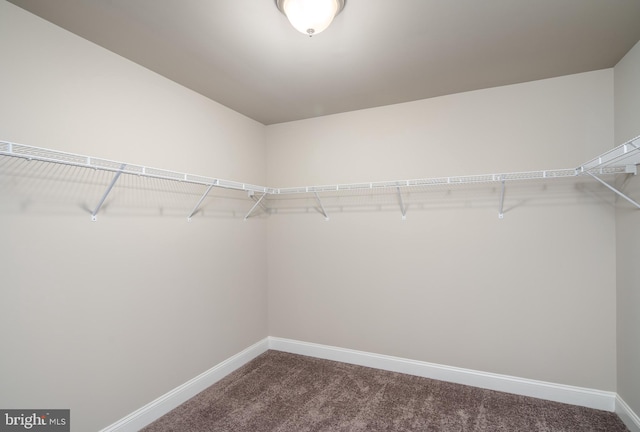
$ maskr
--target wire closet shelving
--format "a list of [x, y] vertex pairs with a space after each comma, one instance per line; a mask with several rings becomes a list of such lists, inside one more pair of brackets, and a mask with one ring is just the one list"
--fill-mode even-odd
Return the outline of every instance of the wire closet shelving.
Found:
[[588, 177], [592, 178], [640, 209], [640, 204], [601, 178], [606, 175], [625, 174], [637, 174], [637, 166], [640, 162], [640, 135], [575, 168], [444, 177], [311, 186], [275, 188], [149, 167], [10, 142], [0, 140], [0, 156], [24, 159], [111, 172], [113, 176], [96, 205], [91, 211], [92, 221], [97, 220], [97, 216], [105, 201], [122, 174], [200, 185], [207, 187], [187, 216], [188, 221], [194, 216], [213, 187], [247, 192], [248, 196], [253, 200], [253, 205], [245, 216], [245, 220], [252, 216], [258, 207], [268, 210], [265, 204], [265, 198], [304, 194], [313, 195], [323, 216], [328, 220], [328, 215], [323, 204], [321, 194], [326, 193], [338, 194], [365, 191], [392, 193], [397, 195], [397, 201], [404, 220], [407, 210], [402, 194], [410, 188], [488, 183], [496, 183], [500, 185], [499, 218], [503, 217], [503, 211], [505, 187], [507, 182], [517, 181]]

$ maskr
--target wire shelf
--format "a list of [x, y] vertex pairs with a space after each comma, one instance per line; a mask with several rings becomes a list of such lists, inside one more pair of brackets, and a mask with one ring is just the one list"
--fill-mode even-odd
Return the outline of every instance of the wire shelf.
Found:
[[88, 156], [20, 144], [0, 140], [0, 155], [16, 157], [32, 160], [90, 168], [114, 172], [175, 181], [181, 181], [205, 185], [212, 185], [223, 188], [267, 193], [269, 188], [238, 182], [211, 178], [203, 176], [132, 164]]
[[[591, 172], [598, 172], [604, 169], [614, 169], [626, 168], [627, 166], [640, 164], [640, 136], [639, 136], [631, 140], [610, 150], [580, 166], [578, 169], [580, 173]], [[625, 171], [617, 171], [621, 172]]]
[[[283, 198], [296, 195], [313, 194], [321, 206], [320, 193], [331, 196], [343, 194], [347, 196], [354, 193], [397, 193], [404, 213], [403, 193], [430, 187], [497, 183], [502, 184], [503, 191], [505, 182], [570, 178], [587, 175], [601, 182], [597, 175], [609, 175], [636, 172], [635, 166], [640, 164], [640, 136], [608, 151], [576, 168], [458, 176], [339, 184], [275, 188], [173, 171], [65, 152], [4, 141], [0, 141], [0, 155], [63, 165], [93, 169], [115, 173], [114, 184], [122, 173], [143, 177], [208, 186], [201, 202], [212, 187], [234, 190], [247, 191], [256, 202], [247, 217], [258, 207], [265, 208], [265, 203], [260, 202], [264, 197]], [[101, 204], [93, 211], [95, 216]], [[200, 202], [191, 214], [195, 213]], [[112, 183], [105, 194], [109, 193]], [[612, 189], [627, 199], [629, 198]], [[254, 197], [254, 193], [262, 194]]]
[[331, 192], [373, 190], [388, 189], [393, 190], [428, 186], [457, 185], [500, 182], [507, 181], [562, 178], [570, 177], [574, 177], [579, 174], [576, 169], [561, 169], [557, 170], [553, 170], [491, 174], [460, 176], [389, 181], [362, 183], [345, 184], [283, 188], [272, 189], [271, 194], [278, 195], [301, 194], [319, 192]]

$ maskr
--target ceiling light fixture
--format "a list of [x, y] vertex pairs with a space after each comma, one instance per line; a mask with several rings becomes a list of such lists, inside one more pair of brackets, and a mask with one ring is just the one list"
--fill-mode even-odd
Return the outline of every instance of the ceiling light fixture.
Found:
[[276, 0], [277, 7], [289, 20], [293, 27], [302, 33], [312, 36], [321, 32], [327, 28], [344, 7], [346, 0]]

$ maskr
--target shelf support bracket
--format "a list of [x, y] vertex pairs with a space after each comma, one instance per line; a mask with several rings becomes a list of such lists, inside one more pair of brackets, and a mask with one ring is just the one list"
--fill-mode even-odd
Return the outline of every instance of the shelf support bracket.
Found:
[[255, 203], [249, 211], [244, 218], [245, 221], [249, 218], [254, 211], [261, 203], [267, 194], [268, 193], [263, 193], [263, 194]]
[[210, 184], [200, 199], [194, 207], [188, 217], [187, 219], [190, 223], [193, 216], [197, 211], [199, 208], [201, 204], [207, 196], [212, 188], [213, 188], [214, 184]]
[[406, 220], [406, 208], [403, 201], [403, 198], [400, 187], [398, 186], [397, 185], [397, 190], [399, 201], [400, 206], [402, 215], [402, 220]]
[[[248, 196], [255, 202], [257, 202], [259, 199], [255, 197], [255, 192], [251, 191], [249, 191]], [[266, 212], [270, 211], [269, 210], [266, 206], [264, 202], [262, 202], [261, 204], [260, 202], [260, 207]]]
[[329, 218], [323, 205], [317, 192], [314, 192], [315, 197], [320, 207], [322, 213], [324, 216], [326, 222], [327, 220], [328, 222]]
[[[637, 169], [635, 165], [630, 166], [632, 167], [627, 167], [627, 171], [622, 183], [617, 189], [621, 191], [625, 189], [626, 186], [632, 177], [632, 175], [637, 175]], [[620, 196], [616, 196], [616, 202]]]
[[501, 190], [499, 208], [499, 212], [498, 216], [500, 220], [504, 218], [504, 213], [503, 208], [504, 204], [505, 186], [505, 180], [501, 180]]
[[617, 189], [598, 177], [592, 173], [588, 171], [586, 173], [595, 179], [603, 185], [615, 193], [619, 196], [625, 199], [636, 207], [640, 209], [640, 204]]
[[122, 173], [122, 171], [126, 166], [126, 164], [122, 164], [120, 168], [116, 173], [107, 188], [96, 207], [92, 213], [92, 221], [97, 221], [97, 215], [104, 203], [107, 197], [111, 191]]

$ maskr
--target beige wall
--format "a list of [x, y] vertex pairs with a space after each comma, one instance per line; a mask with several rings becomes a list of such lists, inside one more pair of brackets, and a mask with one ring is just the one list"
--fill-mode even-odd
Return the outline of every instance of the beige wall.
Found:
[[[358, 196], [325, 202], [331, 220], [324, 222], [311, 199], [288, 200], [268, 221], [269, 331], [271, 335], [480, 370], [604, 390], [616, 390], [615, 333], [615, 233], [612, 197], [591, 181], [577, 182], [548, 182], [507, 186], [504, 220], [497, 219], [499, 190], [495, 185], [432, 190], [408, 205], [407, 220], [401, 222], [399, 205], [389, 205], [396, 197]], [[574, 167], [613, 146], [613, 70], [594, 72], [277, 125], [267, 126], [268, 185], [276, 186], [326, 184]]]
[[[618, 393], [637, 415], [640, 411], [640, 347], [640, 211], [621, 198], [616, 211], [617, 296], [618, 311], [617, 318], [617, 338]], [[640, 135], [640, 42], [615, 66], [615, 129], [616, 143], [620, 144]], [[624, 192], [636, 200], [640, 200], [640, 179], [635, 175], [625, 187]]]
[[[96, 430], [111, 423], [266, 336], [273, 335], [499, 373], [606, 390], [616, 390], [616, 236], [612, 195], [591, 181], [555, 181], [507, 185], [504, 220], [497, 219], [499, 189], [494, 185], [433, 190], [407, 195], [407, 220], [402, 222], [395, 196], [324, 197], [331, 219], [325, 222], [309, 198], [285, 200], [268, 220], [260, 217], [241, 222], [252, 203], [243, 195], [216, 192], [190, 224], [184, 219], [200, 196], [195, 189], [163, 183], [123, 179], [94, 224], [89, 215], [110, 177], [86, 172], [77, 183], [78, 170], [52, 169], [22, 161], [1, 166], [0, 193], [0, 281], [3, 309], [0, 319], [3, 347], [0, 359], [0, 406], [7, 408], [42, 407], [72, 408], [73, 430]], [[265, 127], [0, 0], [0, 95], [0, 139], [152, 166], [273, 186], [308, 185], [574, 167], [614, 145], [614, 70], [606, 70]], [[637, 226], [636, 214], [618, 206], [618, 385], [621, 396], [638, 412], [635, 304], [637, 242], [623, 226]], [[618, 94], [637, 89], [638, 46], [615, 70], [616, 144], [634, 134], [637, 96], [624, 103]]]
[[[266, 267], [266, 222], [262, 219], [241, 220], [253, 203], [244, 195], [205, 201], [205, 210], [188, 223], [185, 218], [199, 198], [193, 189], [164, 182], [151, 182], [121, 177], [119, 188], [93, 223], [85, 207], [94, 208], [110, 176], [48, 167], [22, 161], [7, 163], [3, 158], [0, 173], [12, 173], [0, 180], [0, 275], [1, 305], [0, 406], [4, 408], [70, 408], [73, 431], [99, 430], [267, 336]], [[264, 126], [46, 22], [6, 2], [0, 0], [0, 96], [0, 139], [169, 169], [265, 184]], [[164, 187], [172, 193], [152, 193]]]

